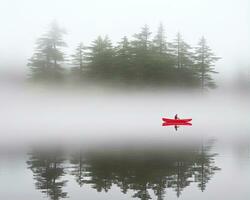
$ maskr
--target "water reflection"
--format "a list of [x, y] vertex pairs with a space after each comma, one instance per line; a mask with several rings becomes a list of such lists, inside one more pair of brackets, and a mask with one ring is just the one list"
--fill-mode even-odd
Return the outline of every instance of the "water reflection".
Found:
[[63, 187], [64, 187], [67, 181], [68, 180], [62, 180], [62, 178], [65, 174], [65, 167], [63, 164], [65, 160], [63, 157], [62, 152], [58, 151], [54, 152], [46, 152], [32, 151], [34, 152], [30, 153], [29, 159], [27, 162], [28, 168], [32, 170], [36, 188], [37, 189], [44, 193], [49, 197], [54, 200], [58, 200], [62, 198], [66, 198], [67, 197], [67, 193], [63, 191]]
[[173, 126], [176, 131], [177, 131], [179, 127], [184, 126], [192, 126], [192, 124], [187, 122], [183, 123], [168, 123], [164, 122], [163, 124], [162, 122], [162, 126]]
[[179, 148], [162, 148], [126, 150], [119, 150], [81, 151], [76, 153], [72, 153], [67, 163], [64, 155], [59, 151], [55, 153], [51, 154], [34, 151], [30, 154], [29, 160], [27, 161], [28, 167], [32, 170], [35, 182], [36, 188], [47, 195], [53, 200], [68, 197], [67, 193], [62, 191], [67, 181], [63, 178], [65, 174], [65, 167], [69, 175], [73, 176], [75, 180], [83, 189], [85, 185], [89, 185], [98, 192], [109, 192], [112, 186], [116, 186], [120, 188], [122, 193], [126, 194], [129, 190], [133, 192], [133, 198], [138, 198], [144, 200], [152, 198], [152, 190], [158, 200], [165, 198], [168, 189], [174, 190], [179, 198], [184, 189], [195, 182], [201, 191], [205, 190], [207, 184], [217, 170], [221, 169], [215, 165], [214, 158], [216, 155], [211, 149], [213, 142], [210, 141], [205, 144], [181, 149]]

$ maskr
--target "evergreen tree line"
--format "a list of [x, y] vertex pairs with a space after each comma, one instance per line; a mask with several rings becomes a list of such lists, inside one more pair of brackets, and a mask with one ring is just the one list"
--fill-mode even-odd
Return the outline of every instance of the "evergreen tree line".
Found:
[[[215, 63], [219, 58], [215, 56], [211, 49], [207, 44], [206, 40], [203, 36], [196, 47], [192, 47], [184, 41], [182, 36], [179, 32], [171, 43], [167, 39], [164, 27], [161, 23], [159, 26], [157, 32], [154, 36], [147, 25], [143, 26], [140, 32], [134, 35], [130, 41], [126, 35], [114, 46], [108, 36], [102, 37], [100, 36], [92, 42], [90, 46], [85, 46], [82, 42], [78, 45], [70, 59], [66, 59], [63, 48], [67, 46], [63, 39], [65, 32], [57, 23], [53, 22], [48, 31], [37, 40], [35, 51], [28, 64], [30, 68], [30, 79], [40, 81], [61, 81], [66, 78], [64, 69], [70, 67], [71, 78], [80, 81], [82, 80], [95, 82], [100, 81], [116, 83], [132, 84], [172, 86], [191, 86], [204, 88], [214, 88], [216, 85], [211, 74], [217, 73], [215, 70]], [[70, 61], [70, 65], [67, 65], [68, 61]]]

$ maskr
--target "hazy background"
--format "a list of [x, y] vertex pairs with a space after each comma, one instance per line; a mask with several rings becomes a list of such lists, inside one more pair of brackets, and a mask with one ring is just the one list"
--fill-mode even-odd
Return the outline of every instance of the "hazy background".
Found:
[[199, 38], [203, 35], [207, 38], [209, 44], [216, 54], [222, 58], [216, 65], [216, 69], [221, 73], [215, 78], [224, 83], [242, 70], [248, 71], [250, 64], [249, 60], [250, 42], [249, 36], [250, 32], [249, 24], [250, 22], [250, 2], [247, 0], [161, 0], [128, 0], [124, 1], [110, 0], [103, 1], [99, 0], [73, 0], [69, 1], [63, 0], [21, 0], [0, 1], [0, 22], [1, 26], [0, 37], [0, 70], [1, 78], [6, 78], [7, 73], [16, 79], [20, 78], [19, 74], [25, 75], [28, 69], [26, 66], [27, 60], [33, 54], [35, 40], [48, 29], [48, 25], [52, 20], [56, 19], [60, 25], [67, 29], [68, 34], [65, 39], [69, 47], [66, 51], [70, 53], [81, 40], [87, 45], [99, 35], [109, 35], [111, 39], [115, 42], [125, 35], [132, 36], [135, 32], [139, 32], [141, 27], [145, 24], [148, 24], [154, 33], [161, 21], [165, 26], [168, 40], [172, 40], [178, 31], [182, 33], [185, 40], [193, 46], [197, 43]]

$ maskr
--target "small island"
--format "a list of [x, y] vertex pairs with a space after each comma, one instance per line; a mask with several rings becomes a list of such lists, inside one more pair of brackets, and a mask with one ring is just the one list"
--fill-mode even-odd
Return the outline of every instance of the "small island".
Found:
[[216, 73], [215, 68], [215, 63], [220, 58], [216, 56], [208, 45], [205, 38], [201, 37], [196, 47], [192, 47], [183, 40], [182, 34], [178, 32], [174, 41], [167, 41], [164, 25], [160, 24], [155, 35], [152, 35], [148, 26], [146, 25], [142, 27], [140, 32], [133, 35], [131, 40], [125, 35], [117, 44], [113, 44], [108, 36], [96, 38], [89, 46], [85, 46], [81, 41], [70, 56], [65, 55], [64, 49], [67, 45], [63, 38], [66, 31], [55, 22], [52, 22], [47, 32], [37, 39], [35, 51], [28, 63], [29, 69], [29, 79], [36, 82], [59, 83], [68, 80], [78, 83], [106, 83], [114, 85], [151, 86], [167, 87], [172, 86], [176, 87], [201, 88], [202, 90], [217, 87], [212, 75]]

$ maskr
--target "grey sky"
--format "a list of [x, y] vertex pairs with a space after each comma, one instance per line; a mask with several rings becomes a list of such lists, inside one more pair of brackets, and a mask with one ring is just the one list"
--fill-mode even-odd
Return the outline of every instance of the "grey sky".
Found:
[[203, 34], [206, 38], [216, 54], [224, 58], [218, 64], [218, 70], [222, 73], [233, 72], [238, 66], [246, 66], [250, 65], [249, 59], [250, 43], [249, 35], [250, 35], [250, 5], [249, 0], [141, 0], [50, 0], [2, 0], [0, 3], [0, 23], [1, 27], [0, 36], [0, 72], [4, 70], [14, 70], [25, 71], [27, 59], [32, 55], [35, 40], [46, 30], [48, 24], [55, 18], [67, 30], [68, 34], [65, 38], [69, 46], [68, 53], [80, 41], [88, 44], [99, 35], [109, 35], [113, 41], [119, 40], [122, 36], [126, 35], [130, 36], [134, 33], [139, 31], [141, 26], [148, 24], [154, 33], [160, 21], [166, 26], [168, 39], [172, 40], [175, 35], [178, 31], [182, 32], [184, 39], [192, 45], [196, 44]]

